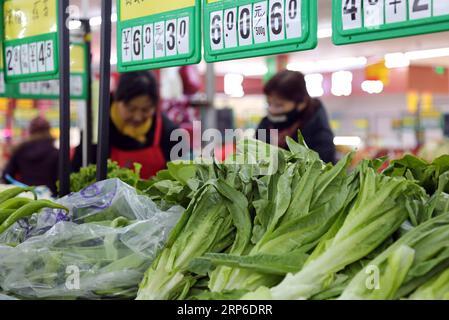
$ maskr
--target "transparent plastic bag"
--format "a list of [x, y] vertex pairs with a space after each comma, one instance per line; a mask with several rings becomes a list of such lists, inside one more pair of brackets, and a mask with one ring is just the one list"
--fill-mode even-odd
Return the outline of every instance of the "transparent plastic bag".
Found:
[[[96, 195], [88, 197], [79, 193], [70, 195], [58, 201], [70, 208], [69, 221], [61, 218], [59, 212], [51, 210], [35, 217], [34, 225], [26, 240], [15, 247], [0, 244], [0, 289], [7, 294], [11, 294], [20, 298], [94, 299], [105, 298], [119, 298], [123, 299], [135, 297], [140, 282], [144, 273], [151, 264], [158, 252], [164, 245], [169, 233], [178, 221], [183, 211], [182, 207], [174, 207], [167, 211], [160, 210], [148, 197], [138, 195], [134, 189], [115, 179], [96, 184]], [[115, 218], [120, 218], [121, 228], [110, 222]]]
[[[79, 224], [89, 222], [93, 222], [110, 221], [119, 217], [125, 217], [131, 220], [145, 220], [159, 210], [156, 204], [146, 196], [138, 194], [137, 190], [118, 179], [109, 179], [94, 184], [76, 193], [72, 193], [62, 198], [54, 201], [70, 209], [68, 214], [62, 210], [45, 209], [29, 218], [21, 220], [12, 226], [4, 233], [0, 235], [0, 243], [17, 244], [22, 242], [34, 236], [43, 234], [59, 222], [64, 221], [71, 221]], [[181, 212], [184, 210], [180, 207], [172, 207], [167, 212]]]

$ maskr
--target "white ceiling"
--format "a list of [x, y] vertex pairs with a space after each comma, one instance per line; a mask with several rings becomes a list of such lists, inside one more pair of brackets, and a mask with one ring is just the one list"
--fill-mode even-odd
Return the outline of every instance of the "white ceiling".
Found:
[[[294, 62], [298, 62], [322, 60], [359, 56], [376, 57], [383, 57], [386, 53], [401, 52], [449, 47], [449, 32], [440, 33], [399, 39], [395, 39], [343, 46], [337, 46], [333, 45], [330, 38], [320, 39], [318, 47], [314, 50], [310, 51], [294, 53], [290, 55], [290, 61]], [[326, 29], [331, 28], [332, 21], [331, 14], [332, 0], [317, 0], [319, 8], [319, 29]], [[100, 15], [100, 8], [101, 0], [71, 0], [70, 3], [79, 7], [81, 14], [86, 13], [89, 18]], [[263, 63], [263, 58], [258, 58], [247, 61], [223, 63], [218, 65], [218, 69], [239, 69], [241, 65], [250, 61], [259, 64]], [[449, 66], [449, 57], [418, 61], [421, 64], [428, 64]], [[93, 43], [95, 52], [99, 52], [99, 32], [96, 30]], [[115, 29], [113, 32], [113, 45], [115, 48]], [[94, 62], [98, 62], [97, 54], [94, 58]], [[113, 1], [114, 5], [113, 12], [115, 12], [115, 1]]]

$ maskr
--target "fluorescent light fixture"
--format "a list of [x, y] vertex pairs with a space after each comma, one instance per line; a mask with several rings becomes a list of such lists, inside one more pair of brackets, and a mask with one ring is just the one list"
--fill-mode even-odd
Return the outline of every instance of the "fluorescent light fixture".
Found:
[[318, 29], [318, 39], [331, 38], [333, 33], [332, 28], [320, 28], [322, 29]]
[[405, 53], [405, 56], [410, 60], [418, 60], [436, 58], [444, 57], [449, 56], [449, 48], [441, 48], [437, 49], [413, 51]]
[[335, 59], [314, 61], [315, 62], [305, 62], [291, 63], [287, 65], [287, 69], [295, 71], [300, 71], [305, 73], [329, 72], [336, 71], [356, 69], [366, 66], [368, 62], [368, 58], [362, 56], [360, 57], [351, 57]]
[[360, 137], [356, 136], [336, 136], [333, 141], [336, 146], [343, 146], [358, 147], [362, 144], [362, 140]]
[[323, 82], [324, 78], [323, 75], [318, 73], [319, 74], [311, 74], [305, 75], [305, 79], [307, 87], [308, 94], [312, 97], [320, 97], [324, 95]]
[[384, 85], [382, 81], [367, 81], [369, 80], [362, 82], [361, 87], [363, 91], [368, 93], [371, 94], [378, 94], [382, 93], [384, 89]]
[[[90, 18], [89, 22], [91, 27], [96, 27], [100, 26], [102, 21], [101, 16], [97, 16]], [[111, 16], [111, 22], [113, 23], [117, 22], [118, 18], [117, 13], [112, 13]]]
[[225, 75], [224, 80], [224, 88], [225, 94], [226, 94], [234, 98], [240, 98], [244, 96], [244, 91], [243, 86], [244, 76], [240, 74], [230, 74], [230, 73]]
[[404, 53], [398, 52], [396, 53], [391, 53], [387, 54], [384, 56], [385, 62], [385, 66], [390, 69], [408, 67], [410, 64], [410, 60]]
[[81, 21], [77, 20], [70, 20], [69, 23], [69, 30], [75, 30], [80, 28], [82, 24], [81, 25]]
[[90, 18], [89, 23], [91, 27], [94, 27], [102, 25], [101, 24], [101, 20], [102, 22], [101, 16], [98, 16]]
[[337, 72], [332, 73], [332, 84], [331, 91], [333, 95], [338, 97], [343, 96], [350, 96], [352, 93], [352, 86], [353, 76], [352, 72], [348, 71], [341, 71]]

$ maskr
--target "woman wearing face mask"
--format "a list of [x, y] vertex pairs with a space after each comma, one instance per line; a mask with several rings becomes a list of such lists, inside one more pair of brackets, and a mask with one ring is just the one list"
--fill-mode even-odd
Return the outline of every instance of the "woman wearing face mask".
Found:
[[316, 151], [324, 162], [336, 163], [336, 150], [333, 141], [334, 136], [329, 124], [328, 118], [325, 110], [322, 104], [318, 99], [314, 99], [310, 97], [307, 91], [305, 79], [303, 74], [299, 72], [289, 71], [285, 70], [275, 75], [264, 87], [264, 94], [266, 95], [268, 104], [268, 116], [263, 119], [258, 128], [267, 130], [274, 129], [278, 129], [278, 145], [283, 148], [287, 148], [286, 138], [290, 137], [297, 141], [298, 135], [298, 130], [300, 130], [307, 144], [311, 149]]
[[[177, 128], [159, 109], [159, 90], [156, 79], [152, 73], [146, 72], [132, 72], [121, 75], [118, 86], [113, 98], [110, 115], [110, 159], [123, 167], [133, 168], [134, 163], [142, 164], [141, 177], [147, 179], [166, 167], [166, 163], [170, 160], [171, 149], [179, 142], [170, 140], [171, 132]], [[78, 146], [73, 161], [73, 170], [78, 172], [82, 162], [82, 149]], [[96, 156], [96, 145], [91, 155]]]

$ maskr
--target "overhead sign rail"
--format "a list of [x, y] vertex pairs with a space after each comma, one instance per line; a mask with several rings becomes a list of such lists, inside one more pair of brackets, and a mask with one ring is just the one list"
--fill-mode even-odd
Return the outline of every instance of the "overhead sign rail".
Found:
[[153, 69], [199, 63], [201, 59], [201, 0], [193, 0], [141, 1], [117, 0], [118, 16], [117, 32], [118, 42], [118, 70], [122, 72]]
[[205, 50], [205, 61], [211, 62], [271, 55], [297, 51], [314, 49], [317, 44], [317, 2], [306, 0], [268, 0], [264, 1], [258, 0], [204, 0], [203, 5], [204, 22], [203, 26]]
[[424, 34], [445, 31], [449, 31], [449, 0], [333, 0], [333, 42], [338, 45], [380, 40]]

